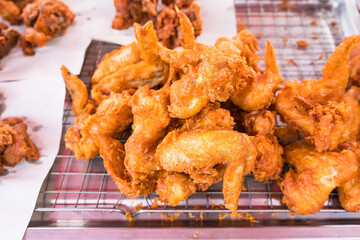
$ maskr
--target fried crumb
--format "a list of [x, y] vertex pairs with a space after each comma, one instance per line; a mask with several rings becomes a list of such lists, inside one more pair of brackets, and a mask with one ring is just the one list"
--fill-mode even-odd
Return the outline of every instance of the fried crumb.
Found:
[[303, 40], [300, 40], [298, 41], [297, 42], [298, 47], [303, 48], [305, 48], [311, 44]]
[[288, 63], [286, 64], [293, 64], [294, 66], [298, 66], [298, 64], [294, 61], [296, 60], [290, 59], [286, 59], [284, 60]]
[[280, 5], [281, 8], [285, 8], [288, 7], [292, 10], [294, 10], [295, 7], [294, 4], [290, 4], [289, 2], [284, 0], [284, 1], [281, 2]]
[[195, 218], [194, 214], [193, 216], [191, 212], [190, 211], [189, 216], [191, 218]]
[[330, 23], [332, 27], [336, 26], [338, 24], [334, 21], [333, 21]]
[[214, 209], [216, 204], [214, 201], [211, 205], [211, 209]]
[[221, 221], [227, 217], [227, 216], [231, 214], [229, 213], [220, 213], [218, 214], [219, 220], [220, 221]]
[[197, 205], [196, 206], [195, 204], [194, 209], [201, 209], [201, 207]]
[[224, 204], [221, 204], [216, 207], [218, 209], [225, 209], [225, 208]]
[[298, 80], [302, 80], [302, 76], [300, 75], [298, 75]]
[[172, 222], [175, 220], [176, 216], [171, 216], [166, 213], [161, 213], [161, 217], [169, 220]]
[[260, 38], [264, 35], [261, 33], [260, 33], [256, 34], [257, 39], [258, 38]]
[[279, 215], [279, 212], [274, 212], [270, 215], [273, 216]]
[[200, 215], [200, 219], [203, 220], [203, 212], [201, 212]]
[[126, 212], [125, 215], [126, 219], [127, 217], [129, 222], [134, 222], [134, 218], [131, 216], [130, 212]]
[[237, 25], [237, 32], [239, 32], [245, 29], [245, 23], [241, 22]]
[[159, 199], [155, 198], [153, 203], [152, 204], [150, 208], [153, 209], [157, 209], [159, 207], [158, 200]]
[[319, 38], [319, 34], [315, 33], [312, 33], [312, 38], [314, 39], [318, 39]]
[[254, 217], [249, 213], [245, 213], [245, 219], [251, 221], [249, 222], [255, 223], [256, 221]]
[[142, 203], [140, 202], [136, 207], [136, 211], [138, 211], [142, 209]]
[[289, 212], [288, 214], [291, 218], [295, 218], [296, 214], [293, 212]]
[[283, 46], [286, 46], [287, 44], [288, 39], [289, 38], [285, 37], [283, 39]]
[[176, 216], [180, 216], [181, 214], [182, 213], [175, 212], [174, 215]]
[[314, 65], [314, 62], [312, 61], [311, 60], [310, 65]]
[[198, 238], [199, 236], [199, 235], [196, 231], [193, 236], [195, 237], [193, 238]]
[[325, 52], [323, 52], [319, 55], [318, 60], [320, 60], [325, 56]]
[[316, 20], [312, 20], [310, 24], [313, 25], [317, 25], [317, 21]]
[[264, 205], [267, 205], [268, 203], [268, 201], [266, 199], [264, 202]]

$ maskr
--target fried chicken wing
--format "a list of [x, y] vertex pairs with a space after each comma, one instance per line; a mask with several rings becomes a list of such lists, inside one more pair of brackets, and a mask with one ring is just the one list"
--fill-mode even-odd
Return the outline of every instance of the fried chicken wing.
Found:
[[358, 162], [355, 153], [348, 150], [344, 150], [340, 152], [328, 151], [319, 153], [313, 146], [305, 143], [298, 142], [286, 146], [284, 150], [286, 162], [294, 166], [295, 170], [291, 169], [286, 173], [284, 179], [279, 182], [280, 187], [284, 195], [283, 200], [290, 210], [302, 215], [313, 214], [319, 211], [327, 200], [331, 191], [347, 182], [355, 176], [358, 170]]
[[284, 160], [282, 156], [283, 152], [283, 149], [274, 136], [275, 114], [269, 111], [265, 110], [261, 110], [244, 115], [245, 129], [247, 134], [255, 136], [253, 139], [253, 143], [255, 144], [257, 151], [257, 155], [253, 172], [254, 176], [257, 181], [263, 181], [276, 180], [280, 178], [280, 174], [282, 170], [284, 164]]
[[353, 212], [358, 212], [360, 209], [360, 146], [359, 142], [351, 141], [353, 142], [348, 142], [339, 147], [343, 148], [341, 149], [346, 149], [352, 151], [356, 154], [358, 162], [358, 170], [356, 175], [348, 181], [344, 183], [344, 184], [337, 188], [341, 205], [346, 211]]
[[62, 34], [65, 34], [67, 29], [71, 24], [75, 18], [75, 14], [63, 3], [57, 0], [35, 0], [34, 2], [27, 5], [23, 10], [22, 16], [27, 27], [25, 31], [24, 38], [22, 43], [23, 51], [25, 55], [33, 55], [34, 53], [33, 48], [37, 46], [41, 47], [45, 46], [47, 41]]
[[347, 126], [348, 115], [350, 111], [348, 105], [342, 102], [344, 95], [349, 73], [346, 64], [350, 50], [355, 43], [359, 40], [360, 36], [354, 36], [349, 38], [339, 45], [327, 61], [323, 70], [323, 78], [317, 81], [308, 80], [304, 80], [300, 82], [285, 82], [285, 88], [278, 94], [275, 105], [275, 108], [285, 122], [294, 128], [303, 131], [309, 140], [315, 144], [317, 151], [333, 150], [337, 148], [338, 144], [344, 142], [348, 139], [350, 132]]
[[40, 156], [37, 147], [33, 141], [29, 137], [27, 131], [27, 126], [21, 118], [7, 118], [0, 121], [0, 128], [1, 138], [0, 147], [1, 153], [0, 168], [0, 172], [4, 172], [3, 165], [13, 167], [21, 161], [25, 159], [28, 161], [33, 161], [38, 160]]
[[20, 34], [15, 30], [7, 27], [7, 25], [1, 22], [0, 23], [0, 59], [8, 55], [12, 49], [16, 46], [20, 37]]
[[274, 51], [271, 43], [267, 41], [265, 56], [265, 65], [266, 69], [264, 74], [259, 75], [245, 87], [237, 88], [232, 94], [231, 99], [234, 103], [242, 109], [246, 111], [254, 111], [269, 107], [274, 100], [275, 96], [275, 92], [280, 89], [280, 85], [283, 81], [278, 68]]
[[232, 214], [236, 214], [238, 198], [240, 194], [243, 179], [253, 168], [256, 155], [256, 150], [250, 138], [245, 134], [227, 130], [214, 130], [199, 129], [183, 132], [176, 130], [167, 135], [158, 147], [155, 155], [163, 168], [168, 171], [172, 171], [189, 174], [191, 179], [196, 183], [201, 183], [202, 176], [216, 173], [214, 167], [220, 164], [225, 164], [226, 166], [224, 177], [223, 192], [226, 203], [226, 207], [231, 210]]
[[140, 173], [144, 173], [146, 174], [161, 170], [161, 166], [155, 158], [154, 155], [157, 147], [159, 143], [166, 134], [166, 128], [170, 122], [169, 114], [167, 108], [169, 100], [167, 90], [150, 90], [148, 86], [143, 86], [137, 90], [129, 103], [131, 107], [134, 118], [134, 121], [132, 126], [133, 132], [125, 144], [126, 156], [125, 161], [125, 165], [131, 174]]

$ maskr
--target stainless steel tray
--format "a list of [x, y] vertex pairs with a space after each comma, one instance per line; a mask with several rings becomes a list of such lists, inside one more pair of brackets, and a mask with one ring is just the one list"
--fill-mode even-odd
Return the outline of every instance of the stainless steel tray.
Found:
[[[75, 159], [72, 152], [66, 149], [62, 140], [58, 156], [41, 189], [33, 215], [25, 236], [28, 239], [57, 239], [83, 237], [90, 238], [133, 238], [137, 237], [150, 239], [175, 238], [233, 238], [237, 237], [250, 238], [302, 238], [326, 236], [331, 237], [349, 237], [360, 236], [360, 214], [345, 212], [340, 206], [336, 192], [333, 192], [320, 213], [308, 216], [293, 215], [281, 201], [282, 194], [276, 182], [264, 184], [257, 182], [249, 175], [245, 180], [246, 190], [242, 192], [239, 201], [239, 212], [250, 213], [256, 219], [252, 222], [245, 218], [236, 218], [224, 217], [228, 211], [222, 208], [223, 200], [220, 184], [213, 186], [206, 192], [198, 192], [175, 208], [162, 205], [155, 209], [151, 209], [155, 194], [133, 200], [121, 194], [104, 168], [102, 159], [98, 157], [88, 162]], [[282, 75], [287, 80], [320, 78], [322, 68], [326, 60], [344, 36], [359, 33], [359, 15], [354, 1], [336, 1], [304, 0], [290, 1], [286, 4], [279, 0], [236, 0], [235, 4], [238, 24], [242, 23], [258, 37], [260, 48], [260, 55], [264, 54], [266, 40], [270, 40], [274, 46]], [[93, 41], [87, 51], [80, 78], [89, 86], [92, 73], [104, 54], [119, 46], [102, 42]], [[74, 116], [71, 110], [71, 100], [67, 94], [63, 120], [63, 135], [74, 122]], [[307, 49], [298, 49], [295, 44], [299, 39], [312, 43]], [[124, 142], [130, 132], [130, 128], [124, 135]], [[133, 223], [125, 215], [135, 218]], [[310, 25], [313, 20], [317, 20], [317, 25]], [[288, 62], [293, 59], [296, 64]], [[316, 33], [318, 38], [313, 38]]]

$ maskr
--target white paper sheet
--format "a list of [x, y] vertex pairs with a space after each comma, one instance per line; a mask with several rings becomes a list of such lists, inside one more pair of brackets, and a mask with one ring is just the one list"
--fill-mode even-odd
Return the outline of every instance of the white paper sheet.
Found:
[[1, 239], [22, 239], [30, 219], [43, 181], [51, 167], [58, 152], [62, 128], [62, 121], [65, 90], [65, 86], [60, 74], [43, 79], [37, 78], [11, 82], [0, 82], [0, 94], [4, 95], [5, 110], [1, 115], [1, 119], [8, 117], [25, 117], [30, 137], [39, 148], [40, 155], [40, 159], [32, 163], [23, 161], [13, 168], [6, 167], [10, 172], [5, 176], [0, 176], [0, 227]]

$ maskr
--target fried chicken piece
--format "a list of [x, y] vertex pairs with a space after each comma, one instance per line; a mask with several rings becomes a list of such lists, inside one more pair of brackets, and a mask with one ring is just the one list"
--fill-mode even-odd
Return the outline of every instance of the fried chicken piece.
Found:
[[254, 111], [269, 107], [274, 100], [275, 96], [275, 92], [280, 89], [280, 85], [283, 81], [278, 68], [274, 51], [271, 44], [268, 40], [265, 53], [265, 65], [266, 69], [264, 74], [259, 75], [252, 81], [247, 86], [238, 88], [232, 93], [231, 98], [235, 105], [246, 111]]
[[303, 131], [307, 139], [315, 144], [317, 151], [335, 150], [339, 144], [347, 141], [350, 133], [346, 123], [350, 110], [347, 104], [342, 102], [349, 75], [349, 71], [346, 64], [350, 50], [355, 43], [359, 40], [360, 36], [354, 36], [349, 38], [339, 45], [327, 61], [323, 70], [323, 78], [317, 81], [309, 80], [304, 80], [300, 82], [285, 82], [285, 88], [278, 94], [275, 105], [275, 108], [281, 116], [283, 121], [287, 123], [295, 129]]
[[21, 15], [21, 11], [18, 7], [13, 1], [4, 0], [0, 0], [0, 15], [3, 19], [8, 21], [12, 24], [20, 24], [22, 21]]
[[259, 66], [259, 60], [260, 56], [255, 53], [259, 50], [258, 43], [255, 36], [247, 29], [242, 29], [244, 30], [239, 31], [236, 36], [231, 39], [230, 38], [222, 37], [217, 40], [214, 46], [223, 52], [240, 55], [245, 58], [248, 64], [258, 73], [263, 73]]
[[195, 1], [193, 0], [162, 0], [162, 3], [167, 6], [168, 6], [172, 4], [173, 4], [179, 7], [180, 8], [188, 7]]
[[138, 173], [148, 174], [157, 171], [161, 170], [161, 166], [155, 158], [154, 155], [157, 147], [159, 143], [166, 134], [166, 128], [170, 122], [169, 114], [167, 108], [169, 100], [168, 93], [164, 89], [156, 91], [151, 89], [147, 86], [143, 86], [136, 91], [129, 103], [132, 110], [134, 121], [132, 126], [133, 132], [125, 144], [126, 155], [125, 160], [125, 165], [131, 175]]
[[254, 136], [258, 134], [266, 136], [270, 136], [274, 135], [275, 119], [275, 114], [270, 111], [266, 110], [262, 109], [264, 110], [256, 111], [252, 112], [245, 115], [244, 118], [244, 124], [247, 134]]
[[75, 15], [65, 4], [60, 1], [56, 0], [35, 0], [34, 2], [27, 5], [23, 10], [22, 16], [27, 27], [25, 31], [24, 38], [22, 42], [23, 51], [25, 55], [33, 55], [33, 48], [37, 46], [41, 47], [45, 46], [47, 41], [51, 39], [59, 36], [66, 33], [67, 28], [71, 25], [75, 17]]
[[181, 173], [176, 173], [166, 172], [161, 176], [160, 176], [157, 182], [157, 187], [156, 192], [159, 196], [162, 201], [172, 206], [177, 206], [180, 202], [185, 200], [194, 193], [195, 193], [197, 188], [193, 182], [187, 174]]
[[350, 85], [355, 85], [360, 87], [360, 41], [358, 41], [353, 48], [350, 53], [349, 59], [348, 63], [350, 71]]
[[245, 134], [229, 130], [216, 130], [199, 129], [183, 132], [176, 130], [168, 134], [157, 148], [155, 155], [163, 168], [168, 171], [172, 171], [189, 174], [190, 178], [197, 184], [200, 184], [203, 176], [215, 174], [219, 174], [215, 167], [217, 165], [222, 164], [226, 165], [224, 176], [223, 191], [226, 204], [224, 205], [235, 215], [236, 215], [238, 198], [240, 194], [242, 182], [245, 175], [251, 172], [253, 168], [256, 155], [256, 150], [250, 138]]
[[[181, 28], [179, 19], [176, 10], [175, 5], [169, 5], [160, 11], [156, 18], [154, 25], [156, 32], [161, 44], [167, 48], [172, 49], [181, 46], [181, 38], [183, 34]], [[196, 37], [200, 35], [202, 30], [202, 20], [200, 14], [200, 6], [193, 2], [189, 6], [185, 7], [178, 6], [181, 12], [186, 15], [194, 29], [194, 36]]]
[[360, 146], [359, 142], [351, 141], [341, 145], [340, 148], [345, 149], [352, 151], [356, 154], [358, 162], [358, 170], [355, 176], [348, 181], [344, 183], [344, 184], [337, 188], [339, 194], [339, 198], [341, 205], [346, 211], [353, 212], [358, 212], [360, 209]]
[[244, 120], [245, 124], [245, 129], [247, 134], [255, 136], [253, 139], [253, 143], [256, 145], [257, 155], [253, 172], [255, 179], [263, 182], [271, 180], [276, 180], [280, 178], [281, 171], [284, 164], [284, 160], [282, 156], [283, 152], [283, 149], [274, 136], [275, 114], [269, 111], [265, 110], [261, 110], [259, 111], [250, 113], [245, 115]]
[[278, 139], [278, 140], [282, 146], [287, 145], [290, 143], [291, 143], [295, 142], [299, 140], [299, 136], [297, 130], [296, 130], [290, 126], [286, 126], [288, 125], [284, 126], [274, 127], [274, 134]]
[[155, 191], [155, 185], [157, 178], [157, 174], [150, 174], [145, 178], [140, 181], [133, 181], [124, 164], [124, 160], [125, 156], [124, 147], [120, 140], [108, 136], [102, 135], [95, 136], [100, 150], [100, 156], [103, 158], [105, 170], [110, 174], [120, 191], [127, 196], [132, 198], [136, 198], [142, 195], [146, 195], [151, 193]]
[[291, 169], [286, 173], [284, 179], [279, 182], [280, 187], [284, 195], [283, 200], [290, 210], [302, 215], [313, 214], [321, 210], [324, 204], [327, 200], [332, 190], [348, 181], [354, 177], [358, 170], [358, 162], [355, 153], [348, 150], [344, 150], [340, 152], [331, 151], [327, 151], [319, 153], [312, 145], [300, 142], [289, 144], [284, 148], [286, 162], [294, 166], [295, 170]]
[[35, 144], [29, 137], [27, 131], [27, 126], [21, 118], [7, 118], [0, 121], [0, 130], [1, 136], [0, 147], [1, 153], [0, 168], [0, 172], [4, 172], [3, 165], [13, 167], [23, 160], [32, 161], [38, 160], [40, 157], [37, 146]]
[[142, 25], [157, 15], [157, 0], [114, 0], [115, 10], [116, 8], [116, 14], [114, 19], [112, 23], [112, 28], [120, 30], [129, 28], [131, 26], [135, 23], [139, 23]]
[[0, 59], [8, 55], [13, 48], [17, 45], [20, 35], [16, 30], [7, 27], [7, 25], [1, 22], [0, 21]]
[[349, 114], [347, 124], [348, 122], [348, 127], [350, 131], [350, 137], [351, 137], [355, 139], [359, 139], [360, 137], [360, 88], [355, 86], [353, 86], [345, 93], [344, 98], [344, 100], [347, 105], [351, 107], [351, 110]]

